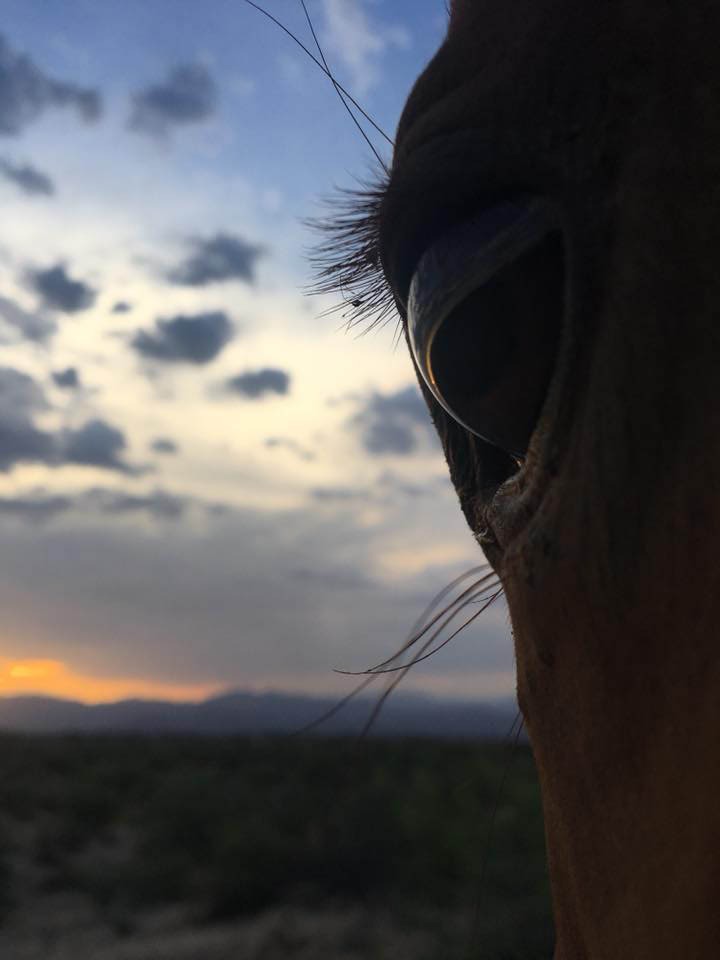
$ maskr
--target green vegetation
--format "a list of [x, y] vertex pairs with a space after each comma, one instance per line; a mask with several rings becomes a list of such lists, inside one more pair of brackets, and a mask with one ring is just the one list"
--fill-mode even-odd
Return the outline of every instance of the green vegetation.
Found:
[[[466, 927], [475, 910], [483, 859], [485, 866], [475, 959], [548, 958], [553, 950], [539, 794], [528, 748], [515, 747], [485, 854], [488, 829], [510, 753], [509, 746], [423, 741], [365, 741], [276, 739], [123, 737], [7, 737], [0, 737], [0, 920], [11, 915], [14, 902], [52, 891], [77, 890], [93, 902], [97, 911], [129, 927], [135, 912], [164, 904], [186, 903], [198, 925], [250, 916], [278, 905], [383, 905], [413, 928], [427, 924], [429, 941], [442, 939], [442, 918], [462, 916]], [[427, 957], [451, 957], [443, 951]]]

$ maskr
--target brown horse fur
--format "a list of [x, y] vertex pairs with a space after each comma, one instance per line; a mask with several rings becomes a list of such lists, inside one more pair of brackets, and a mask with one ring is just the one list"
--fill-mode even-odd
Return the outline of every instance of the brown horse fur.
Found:
[[523, 469], [511, 475], [506, 458], [456, 425], [428, 395], [463, 511], [502, 579], [511, 611], [517, 662], [519, 699], [537, 762], [543, 798], [559, 960], [676, 960], [720, 957], [720, 271], [720, 54], [720, 4], [707, 0], [456, 0], [446, 41], [418, 81], [403, 112], [381, 226], [383, 267], [402, 307], [410, 273], [420, 254], [444, 229], [502, 195], [527, 190], [556, 198], [568, 215], [565, 325], [558, 366]]

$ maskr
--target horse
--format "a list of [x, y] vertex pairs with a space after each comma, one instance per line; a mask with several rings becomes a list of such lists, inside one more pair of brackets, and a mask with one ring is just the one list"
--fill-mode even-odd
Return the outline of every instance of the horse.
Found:
[[[555, 960], [658, 960], [720, 956], [720, 566], [717, 561], [720, 507], [720, 215], [718, 204], [720, 124], [720, 8], [708, 0], [634, 0], [593, 3], [574, 0], [454, 0], [445, 41], [416, 82], [401, 113], [389, 175], [365, 195], [354, 223], [344, 219], [336, 271], [345, 279], [370, 278], [365, 302], [377, 309], [386, 286], [397, 313], [467, 522], [505, 589], [513, 629], [519, 703], [534, 754], [541, 788], [556, 934]], [[355, 253], [348, 256], [348, 230], [356, 235]]]

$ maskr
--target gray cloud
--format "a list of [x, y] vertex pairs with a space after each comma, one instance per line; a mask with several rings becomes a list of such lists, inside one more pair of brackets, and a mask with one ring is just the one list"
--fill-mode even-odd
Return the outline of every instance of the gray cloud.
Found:
[[203, 286], [215, 282], [238, 280], [251, 284], [255, 281], [256, 263], [265, 253], [265, 249], [261, 246], [249, 243], [240, 237], [218, 232], [214, 237], [205, 238], [192, 238], [189, 242], [192, 248], [188, 257], [177, 267], [168, 272], [167, 276], [170, 281], [176, 284], [192, 286]]
[[5, 158], [0, 158], [0, 174], [28, 195], [41, 195], [50, 196], [55, 193], [55, 187], [50, 177], [28, 164], [15, 164]]
[[148, 494], [132, 494], [119, 491], [95, 488], [86, 492], [84, 498], [84, 504], [107, 516], [117, 516], [133, 513], [145, 513], [154, 518], [164, 520], [180, 518], [185, 512], [188, 502], [185, 498], [157, 489]]
[[389, 454], [405, 456], [415, 453], [421, 436], [428, 436], [432, 434], [429, 413], [416, 386], [410, 386], [396, 392], [385, 394], [374, 392], [362, 401], [360, 409], [350, 420], [351, 425], [360, 431], [362, 445], [367, 452], [375, 456]]
[[81, 281], [71, 279], [62, 263], [46, 269], [28, 271], [28, 279], [31, 287], [39, 296], [46, 307], [68, 313], [74, 313], [87, 309], [94, 304], [97, 293], [90, 286]]
[[336, 486], [332, 487], [323, 487], [315, 488], [310, 491], [310, 496], [317, 501], [326, 502], [346, 502], [356, 500], [366, 500], [370, 499], [369, 490], [351, 487]]
[[129, 312], [132, 308], [131, 304], [125, 301], [117, 301], [113, 306], [111, 312], [114, 314], [123, 314]]
[[49, 405], [42, 389], [32, 377], [14, 368], [8, 367], [0, 367], [0, 420], [9, 423], [23, 423], [36, 413], [49, 409]]
[[52, 377], [55, 385], [63, 389], [77, 389], [80, 384], [80, 379], [76, 368], [69, 367], [65, 369], [53, 372]]
[[[312, 508], [277, 513], [240, 509], [194, 524], [168, 518], [161, 536], [147, 536], [131, 529], [128, 514], [92, 516], [90, 504], [85, 515], [66, 514], [45, 529], [41, 539], [28, 523], [3, 521], [0, 560], [0, 606], [7, 635], [27, 635], [30, 624], [38, 656], [59, 659], [90, 674], [127, 675], [141, 662], [144, 676], [173, 682], [266, 683], [275, 679], [291, 685], [332, 683], [332, 666], [362, 669], [394, 652], [426, 603], [461, 571], [456, 563], [385, 582], [377, 561], [397, 539], [397, 529], [358, 523], [352, 510], [334, 513]], [[455, 670], [459, 676], [496, 670], [512, 671], [512, 649], [504, 611], [492, 608], [422, 671], [422, 678]], [[449, 495], [433, 507], [434, 524], [463, 532], [456, 505]], [[418, 525], [411, 510], [403, 522]]]
[[233, 327], [225, 312], [217, 311], [187, 316], [180, 315], [167, 319], [157, 319], [153, 331], [138, 330], [131, 341], [131, 347], [140, 355], [148, 359], [171, 363], [186, 362], [200, 365], [205, 364], [215, 359], [233, 336]]
[[433, 477], [423, 482], [409, 482], [389, 471], [385, 471], [376, 478], [376, 485], [383, 493], [407, 499], [431, 495], [437, 495], [440, 490], [446, 488], [450, 485], [449, 477], [446, 473]]
[[183, 516], [192, 500], [158, 489], [142, 494], [136, 494], [105, 488], [96, 487], [70, 495], [54, 493], [44, 488], [35, 489], [25, 494], [0, 498], [0, 516], [15, 518], [25, 522], [44, 523], [71, 512], [119, 518], [131, 514], [144, 514], [156, 520], [174, 520]]
[[45, 342], [57, 332], [57, 324], [53, 320], [38, 313], [31, 313], [21, 308], [11, 299], [0, 296], [0, 328], [5, 325], [19, 339], [37, 342]]
[[100, 419], [91, 420], [78, 428], [55, 432], [40, 429], [35, 422], [36, 415], [48, 409], [49, 405], [41, 388], [31, 377], [13, 368], [3, 367], [0, 371], [0, 472], [7, 472], [20, 462], [42, 463], [50, 467], [59, 467], [65, 464], [92, 466], [128, 474], [139, 474], [142, 470], [125, 462], [121, 456], [127, 444], [123, 432]]
[[307, 462], [315, 460], [315, 453], [293, 439], [286, 437], [277, 436], [266, 438], [264, 442], [265, 447], [269, 449], [283, 449], [292, 453], [300, 459]]
[[291, 575], [293, 579], [307, 582], [313, 584], [317, 584], [326, 589], [354, 590], [359, 589], [374, 589], [377, 584], [369, 577], [351, 570], [318, 570], [303, 567], [293, 571]]
[[137, 473], [138, 469], [130, 466], [124, 462], [121, 456], [127, 445], [124, 432], [100, 419], [93, 419], [79, 428], [65, 431], [62, 436], [60, 455], [63, 462], [119, 471], [125, 473]]
[[201, 122], [211, 116], [217, 105], [217, 86], [206, 67], [201, 64], [180, 65], [171, 70], [163, 82], [149, 86], [133, 94], [133, 105], [129, 123], [131, 129], [158, 137], [164, 137], [175, 127]]
[[406, 455], [411, 453], [415, 450], [417, 443], [415, 434], [410, 425], [399, 420], [382, 420], [378, 419], [366, 428], [363, 437], [363, 445], [368, 452], [374, 455], [391, 454]]
[[290, 377], [288, 373], [282, 370], [273, 368], [263, 368], [255, 371], [247, 371], [230, 378], [225, 381], [224, 387], [226, 391], [243, 396], [250, 399], [257, 399], [269, 394], [285, 395], [289, 393], [290, 385]]
[[308, 491], [310, 498], [316, 502], [331, 505], [336, 504], [340, 506], [345, 503], [362, 501], [388, 507], [408, 502], [419, 497], [430, 496], [436, 497], [451, 490], [449, 478], [445, 475], [432, 477], [422, 482], [408, 482], [390, 471], [384, 471], [376, 476], [373, 482], [366, 487], [350, 486], [326, 486], [313, 488]]
[[0, 472], [6, 472], [18, 463], [23, 462], [40, 462], [52, 465], [56, 454], [54, 438], [52, 434], [39, 429], [30, 421], [6, 421], [0, 420]]
[[13, 368], [1, 367], [0, 372], [0, 473], [9, 470], [18, 462], [51, 462], [55, 452], [54, 438], [51, 434], [36, 427], [34, 420], [36, 414], [48, 409], [49, 405], [41, 388], [31, 377]]
[[168, 438], [158, 437], [153, 440], [150, 447], [153, 452], [165, 455], [177, 454], [179, 448], [176, 442]]
[[92, 122], [98, 119], [101, 113], [102, 103], [98, 91], [55, 79], [46, 74], [26, 55], [13, 50], [4, 36], [0, 33], [0, 135], [16, 136], [48, 109], [70, 107], [86, 122]]
[[51, 493], [41, 490], [25, 495], [6, 497], [0, 497], [0, 516], [16, 518], [26, 522], [37, 523], [46, 522], [71, 509], [73, 505], [73, 499], [70, 497]]

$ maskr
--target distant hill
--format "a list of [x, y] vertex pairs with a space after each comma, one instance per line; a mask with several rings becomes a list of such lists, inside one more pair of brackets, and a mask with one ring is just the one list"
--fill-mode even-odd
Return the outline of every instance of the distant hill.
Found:
[[[336, 706], [338, 700], [280, 693], [255, 693], [238, 691], [215, 697], [199, 703], [179, 703], [143, 700], [125, 700], [110, 704], [88, 705], [73, 701], [39, 696], [0, 697], [0, 731], [47, 733], [79, 732], [84, 733], [116, 732], [120, 733], [235, 734], [250, 735], [295, 733], [312, 723]], [[397, 693], [389, 698], [370, 730], [373, 736], [427, 736], [431, 737], [497, 739], [507, 735], [518, 708], [512, 698], [491, 702], [445, 700], [414, 693]], [[371, 714], [376, 701], [373, 697], [357, 697], [314, 729], [318, 735], [350, 735], [360, 732]]]

